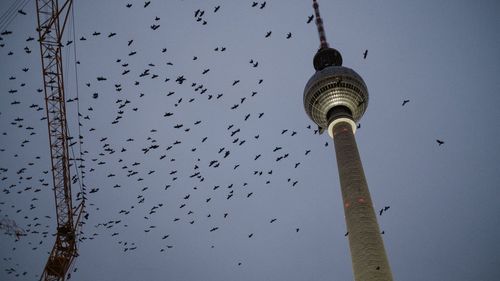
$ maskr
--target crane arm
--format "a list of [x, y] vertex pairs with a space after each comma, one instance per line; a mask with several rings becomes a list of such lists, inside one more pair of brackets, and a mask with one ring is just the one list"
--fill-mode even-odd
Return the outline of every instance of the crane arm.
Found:
[[[59, 8], [59, 0], [37, 0], [36, 4], [40, 47], [45, 98], [51, 161], [51, 168], [54, 184], [53, 189], [55, 198], [57, 221], [57, 230], [55, 244], [51, 252], [42, 275], [41, 280], [65, 280], [66, 274], [74, 259], [77, 255], [76, 237], [79, 220], [84, 205], [83, 200], [75, 210], [72, 205], [71, 182], [69, 164], [68, 141], [68, 130], [66, 118], [66, 113], [61, 48], [63, 46], [61, 42], [64, 29], [73, 0], [66, 0]], [[60, 24], [61, 18], [63, 22], [62, 29]], [[76, 213], [76, 221], [74, 218]]]

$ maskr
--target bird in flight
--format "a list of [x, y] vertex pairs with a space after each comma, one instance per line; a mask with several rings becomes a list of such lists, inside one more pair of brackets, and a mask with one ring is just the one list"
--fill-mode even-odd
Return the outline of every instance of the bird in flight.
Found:
[[177, 76], [176, 83], [177, 81], [180, 85], [181, 84], [187, 79], [182, 75], [178, 77]]
[[402, 104], [402, 106], [403, 106], [411, 100], [404, 100]]
[[308, 25], [311, 21], [312, 23], [312, 21], [314, 17], [314, 15], [310, 15], [312, 16], [308, 16], [307, 23]]
[[364, 54], [363, 52], [363, 59], [366, 59], [368, 52], [368, 50], [365, 50]]
[[444, 141], [437, 139], [436, 140], [436, 141], [440, 147], [442, 144], [444, 144]]
[[265, 38], [267, 38], [271, 36], [272, 31], [268, 31], [265, 36]]

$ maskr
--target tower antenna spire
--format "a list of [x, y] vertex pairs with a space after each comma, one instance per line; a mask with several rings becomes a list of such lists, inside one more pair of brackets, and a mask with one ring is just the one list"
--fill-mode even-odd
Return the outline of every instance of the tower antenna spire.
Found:
[[315, 21], [319, 35], [320, 43], [320, 49], [325, 48], [329, 48], [328, 42], [327, 42], [323, 25], [323, 22], [320, 15], [319, 10], [319, 6], [316, 0], [313, 0], [313, 6], [316, 20]]
[[330, 48], [328, 42], [327, 42], [322, 19], [319, 12], [319, 6], [317, 0], [313, 0], [313, 6], [315, 14], [316, 20], [315, 20], [319, 36], [320, 42], [320, 47], [314, 57], [313, 62], [314, 68], [319, 71], [329, 66], [342, 66], [342, 57], [339, 51], [333, 48]]

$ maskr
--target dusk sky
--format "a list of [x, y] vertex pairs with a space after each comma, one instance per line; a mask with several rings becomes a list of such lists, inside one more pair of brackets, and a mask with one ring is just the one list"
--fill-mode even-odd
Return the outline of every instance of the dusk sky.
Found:
[[[69, 133], [73, 137], [71, 151], [74, 159], [71, 169], [74, 202], [78, 193], [85, 194], [87, 219], [83, 220], [77, 257], [70, 271], [72, 280], [272, 281], [353, 280], [353, 276], [333, 142], [327, 134], [318, 135], [303, 106], [303, 89], [314, 72], [312, 59], [320, 44], [314, 21], [306, 23], [313, 12], [311, 0], [287, 0], [249, 1], [152, 0], [145, 8], [144, 0], [76, 1], [63, 40], [63, 63]], [[394, 279], [413, 281], [500, 281], [500, 181], [500, 1], [336, 1], [318, 0], [328, 43], [342, 53], [343, 65], [356, 71], [365, 80], [370, 96], [368, 108], [355, 135]], [[41, 63], [34, 1], [2, 0], [0, 6], [0, 222], [14, 222], [26, 235], [19, 238], [2, 230], [0, 234], [0, 280], [39, 280], [55, 240], [56, 218], [44, 97]], [[391, 207], [381, 215], [377, 214], [385, 206]]]

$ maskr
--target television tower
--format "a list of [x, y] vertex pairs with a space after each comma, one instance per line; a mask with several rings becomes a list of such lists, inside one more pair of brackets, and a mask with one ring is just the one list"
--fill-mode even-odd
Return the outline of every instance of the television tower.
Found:
[[313, 64], [316, 71], [306, 84], [304, 91], [304, 105], [306, 113], [317, 124], [320, 133], [327, 129], [328, 134], [333, 138], [337, 161], [346, 222], [355, 281], [393, 281], [392, 275], [365, 177], [354, 134], [356, 130], [356, 124], [362, 117], [367, 107], [369, 97], [367, 88], [363, 80], [354, 70], [342, 66], [342, 57], [339, 51], [328, 46], [317, 1], [313, 0], [313, 5], [320, 42], [320, 47], [313, 59]]

